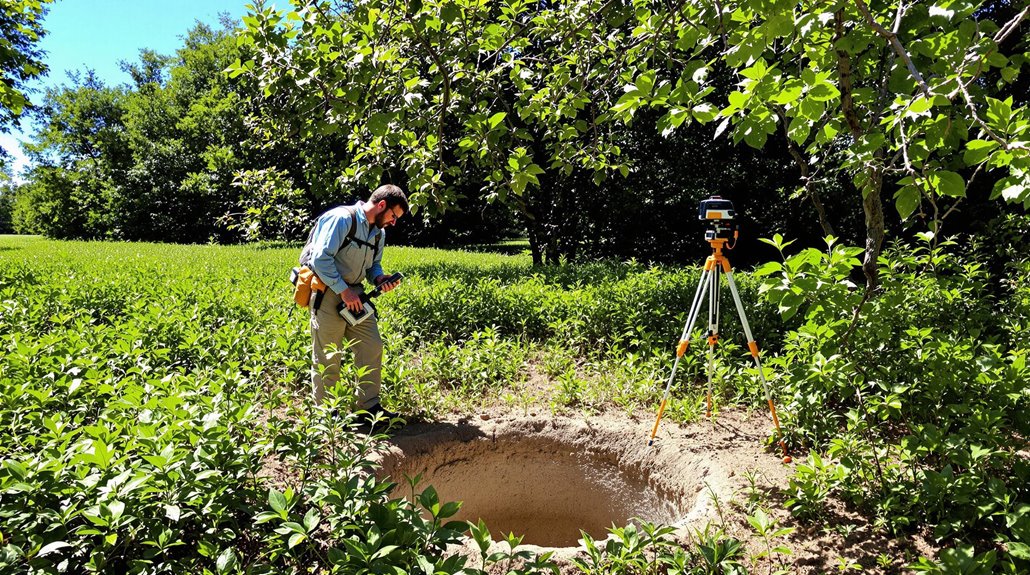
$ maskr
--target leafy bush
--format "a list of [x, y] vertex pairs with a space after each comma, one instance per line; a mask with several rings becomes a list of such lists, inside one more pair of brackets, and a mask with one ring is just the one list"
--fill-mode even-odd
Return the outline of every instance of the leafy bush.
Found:
[[[1020, 446], [1030, 429], [1025, 413], [1030, 404], [1030, 379], [1022, 320], [1001, 313], [987, 289], [994, 281], [975, 257], [967, 260], [949, 251], [954, 245], [923, 234], [918, 245], [887, 250], [880, 260], [882, 286], [869, 298], [848, 280], [860, 249], [840, 246], [829, 240], [827, 252], [809, 249], [757, 271], [767, 278], [762, 289], [786, 316], [803, 310], [805, 322], [788, 334], [783, 355], [772, 362], [783, 377], [779, 385], [786, 399], [785, 418], [792, 442], [823, 450], [836, 462], [831, 468], [814, 455], [792, 482], [794, 510], [802, 515], [818, 515], [819, 501], [834, 489], [856, 504], [875, 513], [882, 525], [898, 531], [928, 525], [942, 541], [972, 541], [979, 549], [1000, 543], [1006, 551], [998, 557], [1009, 570], [1030, 567], [1030, 502], [1030, 464]], [[1025, 310], [1029, 292], [1019, 286], [1013, 290], [1014, 301], [1000, 304], [1004, 308]], [[1013, 267], [1013, 285], [1026, 285], [1026, 266]], [[783, 251], [787, 244], [777, 237], [771, 242]]]
[[[595, 264], [555, 269], [534, 269], [527, 266], [488, 267], [413, 262], [398, 265], [413, 279], [388, 302], [399, 331], [422, 338], [439, 337], [460, 341], [485, 328], [493, 328], [504, 337], [522, 337], [536, 341], [558, 341], [580, 352], [595, 353], [614, 349], [669, 355], [686, 320], [697, 286], [700, 269], [653, 268], [635, 264]], [[749, 276], [737, 274], [736, 280], [755, 339], [772, 349], [779, 345], [778, 329], [781, 324], [772, 307], [763, 305], [758, 295], [758, 285]], [[723, 336], [726, 341], [745, 341], [728, 289], [722, 292]], [[435, 250], [410, 250], [417, 254]], [[702, 317], [694, 329], [701, 330]], [[450, 269], [450, 275], [444, 276], [443, 269]]]

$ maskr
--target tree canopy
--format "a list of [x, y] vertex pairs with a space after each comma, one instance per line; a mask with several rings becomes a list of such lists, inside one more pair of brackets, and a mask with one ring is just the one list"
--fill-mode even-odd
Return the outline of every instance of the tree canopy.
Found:
[[[744, 1], [721, 3], [582, 0], [564, 3], [367, 0], [354, 2], [295, 2], [292, 10], [255, 7], [242, 40], [252, 56], [237, 63], [230, 73], [256, 78], [266, 97], [286, 105], [270, 108], [276, 122], [293, 135], [343, 134], [348, 145], [344, 180], [369, 184], [385, 179], [406, 179], [415, 204], [435, 213], [455, 203], [457, 190], [467, 178], [481, 184], [488, 199], [511, 203], [526, 213], [531, 242], [541, 215], [533, 207], [536, 194], [552, 205], [586, 173], [595, 184], [617, 172], [627, 176], [636, 161], [623, 153], [624, 130], [645, 108], [661, 112], [655, 129], [666, 136], [697, 123], [717, 122], [716, 134], [762, 149], [776, 139], [789, 150], [800, 176], [797, 185], [821, 211], [814, 172], [843, 170], [855, 187], [866, 225], [866, 271], [871, 287], [884, 234], [883, 195], [886, 185], [902, 218], [923, 217], [935, 229], [975, 176], [993, 178], [995, 196], [1029, 204], [1027, 130], [1030, 125], [1019, 73], [1027, 63], [1025, 35], [1017, 33], [1029, 9], [1012, 2], [881, 3]], [[730, 89], [720, 89], [719, 80], [729, 76]]]
[[[18, 119], [29, 104], [29, 100], [25, 92], [26, 82], [46, 74], [47, 67], [43, 60], [44, 54], [39, 46], [39, 42], [46, 32], [42, 24], [50, 0], [12, 0], [4, 2], [0, 9], [0, 131], [6, 132]], [[0, 161], [4, 161], [7, 155], [6, 151], [0, 149]]]

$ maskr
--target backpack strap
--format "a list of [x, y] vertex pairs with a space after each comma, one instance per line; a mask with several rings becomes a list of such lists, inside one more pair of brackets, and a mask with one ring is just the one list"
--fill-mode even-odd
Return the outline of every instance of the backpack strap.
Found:
[[342, 244], [340, 249], [342, 249], [352, 242], [364, 247], [372, 247], [374, 252], [373, 259], [378, 255], [382, 233], [382, 230], [377, 231], [374, 241], [370, 243], [356, 238], [356, 211], [352, 213], [352, 223], [347, 237]]
[[355, 209], [350, 211], [351, 219], [351, 225], [349, 229], [348, 233], [346, 237], [342, 243], [339, 249], [341, 250], [352, 242], [365, 243], [355, 239], [356, 230], [356, 220], [357, 210]]

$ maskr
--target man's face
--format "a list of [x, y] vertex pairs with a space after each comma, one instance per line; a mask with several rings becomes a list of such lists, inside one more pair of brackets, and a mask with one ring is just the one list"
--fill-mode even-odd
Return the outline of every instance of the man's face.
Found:
[[399, 218], [404, 215], [404, 211], [402, 207], [398, 205], [392, 207], [385, 207], [385, 200], [384, 203], [384, 210], [375, 216], [375, 225], [379, 228], [385, 228], [394, 225]]

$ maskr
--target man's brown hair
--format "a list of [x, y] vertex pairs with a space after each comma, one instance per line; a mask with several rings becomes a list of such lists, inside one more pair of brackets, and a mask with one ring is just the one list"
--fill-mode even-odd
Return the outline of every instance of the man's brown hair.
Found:
[[377, 203], [382, 200], [385, 200], [387, 209], [391, 209], [397, 205], [401, 206], [405, 213], [409, 213], [409, 205], [405, 194], [397, 185], [387, 184], [381, 186], [374, 191], [369, 198], [369, 202], [373, 204]]

